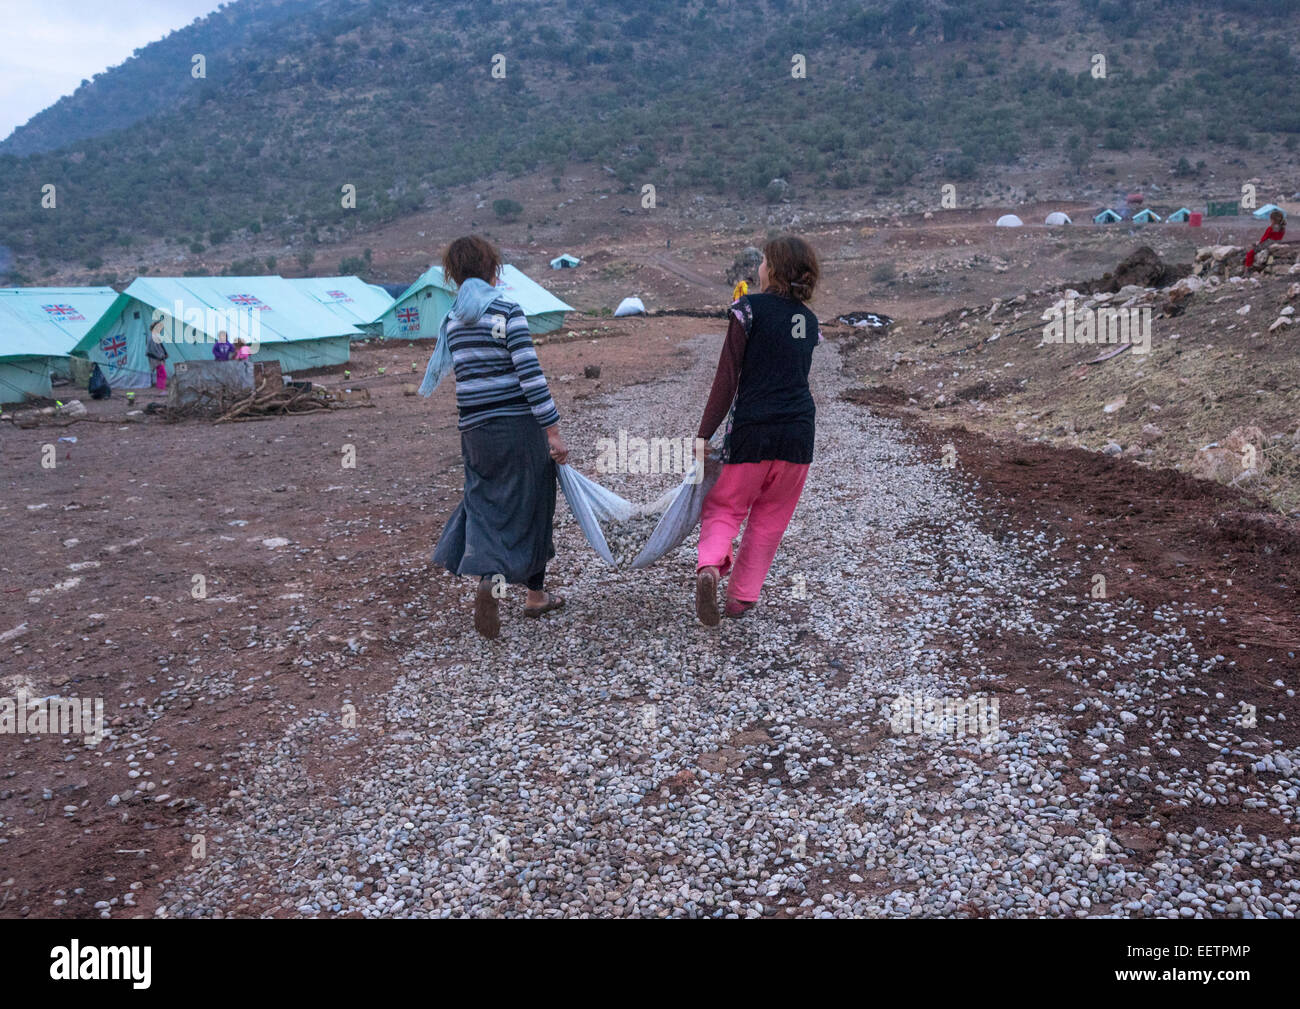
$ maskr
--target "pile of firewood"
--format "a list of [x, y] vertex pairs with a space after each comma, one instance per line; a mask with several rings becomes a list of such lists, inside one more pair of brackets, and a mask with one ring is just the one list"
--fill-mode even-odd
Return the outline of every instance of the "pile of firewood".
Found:
[[337, 408], [341, 405], [320, 389], [311, 387], [307, 384], [270, 385], [269, 379], [264, 379], [257, 386], [251, 395], [245, 396], [232, 403], [222, 403], [223, 410], [214, 423], [232, 422], [265, 419], [276, 416], [296, 415]]

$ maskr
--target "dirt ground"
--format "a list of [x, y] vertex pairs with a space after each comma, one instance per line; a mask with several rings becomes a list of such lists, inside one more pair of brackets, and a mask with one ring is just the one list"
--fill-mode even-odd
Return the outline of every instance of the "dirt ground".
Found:
[[[448, 577], [432, 577], [426, 558], [462, 486], [454, 396], [405, 397], [412, 361], [423, 371], [428, 351], [415, 344], [354, 347], [350, 380], [338, 368], [312, 376], [326, 385], [369, 388], [374, 407], [219, 426], [202, 421], [125, 423], [128, 405], [120, 392], [105, 402], [86, 401], [94, 421], [23, 431], [0, 425], [5, 491], [0, 509], [9, 545], [0, 564], [0, 696], [100, 697], [115, 737], [96, 754], [75, 741], [44, 735], [4, 736], [0, 777], [0, 914], [94, 916], [91, 898], [111, 876], [124, 888], [138, 881], [140, 913], [149, 914], [151, 888], [191, 854], [181, 835], [186, 810], [196, 801], [218, 806], [231, 786], [225, 757], [243, 742], [276, 736], [285, 719], [304, 706], [338, 708], [347, 699], [361, 708], [390, 681], [413, 628], [431, 607], [459, 605], [458, 584]], [[643, 319], [603, 323], [594, 338], [560, 338], [538, 348], [562, 412], [598, 391], [645, 380], [672, 367], [677, 341], [699, 330], [699, 319]], [[197, 693], [191, 681], [216, 671], [229, 688], [221, 697]], [[41, 467], [44, 445], [56, 446], [56, 467]], [[595, 446], [573, 445], [575, 459], [595, 459]], [[355, 446], [356, 468], [343, 469], [344, 445]], [[583, 379], [584, 364], [600, 362], [601, 379]], [[195, 575], [203, 575], [206, 598], [195, 598]], [[138, 393], [136, 409], [163, 394]]]
[[[5, 492], [0, 505], [9, 546], [0, 562], [0, 632], [5, 635], [0, 693], [101, 697], [115, 735], [96, 750], [50, 735], [7, 737], [0, 781], [0, 916], [95, 916], [94, 900], [107, 889], [137, 895], [113, 914], [152, 915], [160, 886], [192, 856], [184, 818], [195, 803], [217, 809], [237, 788], [235, 750], [250, 741], [276, 739], [285, 723], [312, 709], [364, 708], [393, 681], [402, 654], [433, 607], [461, 606], [458, 582], [429, 569], [427, 555], [460, 490], [461, 472], [452, 396], [424, 399], [402, 395], [413, 363], [422, 368], [425, 348], [403, 343], [357, 346], [347, 381], [338, 369], [314, 377], [325, 384], [369, 387], [375, 406], [243, 424], [127, 422], [123, 398], [89, 404], [94, 421], [25, 431], [0, 426]], [[1062, 534], [1064, 544], [1043, 564], [1067, 563], [1082, 546], [1104, 555], [1110, 594], [1220, 606], [1224, 621], [1205, 630], [1207, 644], [1238, 663], [1223, 686], [1270, 718], [1269, 733], [1286, 746], [1295, 746], [1296, 705], [1272, 684], [1300, 647], [1300, 600], [1295, 582], [1300, 532], [1243, 492], [1093, 453], [927, 425], [905, 411], [918, 438], [955, 448], [960, 470], [989, 505], [990, 523], [1010, 529], [1038, 524]], [[691, 317], [609, 320], [565, 331], [538, 348], [563, 414], [589, 396], [646, 380], [674, 367], [682, 340], [722, 325]], [[1151, 816], [1183, 829], [1198, 815], [1154, 795], [1115, 798], [1136, 844], [1152, 834]], [[1038, 655], [1002, 646], [999, 691], [1039, 686]], [[848, 367], [860, 367], [870, 343], [844, 331], [834, 338], [857, 343]], [[1263, 812], [1229, 808], [1214, 815], [1247, 825]], [[593, 460], [596, 446], [571, 445], [577, 465]], [[866, 391], [855, 394], [872, 409], [899, 411]], [[41, 467], [42, 447], [53, 443], [58, 457], [53, 470]], [[1091, 632], [1081, 616], [1074, 648], [1088, 649]], [[342, 468], [347, 445], [355, 446], [356, 468]], [[205, 578], [206, 598], [195, 598], [195, 575]], [[581, 377], [592, 362], [602, 367], [599, 380]], [[199, 677], [223, 686], [198, 691]], [[1180, 717], [1196, 717], [1191, 697]]]
[[[1170, 606], [1222, 614], [1216, 621], [1196, 621], [1201, 652], [1226, 657], [1214, 703], [1192, 691], [1162, 714], [1174, 723], [1185, 725], [1188, 754], [1170, 754], [1156, 745], [1141, 760], [1153, 769], [1174, 773], [1190, 759], [1209, 762], [1219, 751], [1194, 741], [1196, 723], [1213, 705], [1252, 705], [1267, 737], [1294, 746], [1300, 707], [1292, 693], [1281, 688], [1279, 676], [1296, 669], [1300, 647], [1300, 523], [1274, 514], [1266, 504], [1240, 491], [1169, 470], [1144, 468], [1132, 460], [972, 432], [962, 425], [942, 426], [881, 403], [871, 394], [852, 397], [879, 412], [902, 419], [938, 456], [951, 449], [956, 469], [992, 506], [985, 524], [998, 537], [1038, 527], [1059, 545], [1039, 559], [1045, 570], [1058, 570], [1092, 557], [1090, 583], [1078, 586], [1079, 595], [1090, 594], [1101, 574], [1106, 598], [1132, 599], [1142, 604], [1139, 626], [1158, 630], [1157, 609]], [[1080, 710], [1095, 696], [1087, 681], [1072, 685], [1043, 669], [1043, 659], [1073, 650], [1090, 656], [1102, 656], [1106, 638], [1082, 611], [1071, 628], [1034, 649], [1018, 638], [1014, 648], [994, 646], [999, 672], [997, 690], [1050, 696], [1052, 708]], [[1232, 805], [1207, 809], [1182, 806], [1153, 794], [1112, 796], [1116, 829], [1139, 853], [1169, 830], [1192, 832], [1198, 825], [1272, 833], [1278, 827], [1271, 814]], [[1152, 744], [1150, 730], [1128, 732], [1124, 743], [1130, 753]], [[1082, 727], [1089, 716], [1081, 712], [1075, 719]]]
[[[995, 182], [957, 186], [955, 209], [942, 209], [940, 181], [920, 178], [890, 199], [869, 191], [800, 186], [791, 201], [772, 204], [728, 194], [700, 194], [677, 190], [652, 174], [644, 183], [656, 186], [653, 206], [647, 206], [641, 185], [626, 186], [600, 165], [572, 164], [557, 178], [549, 170], [510, 178], [500, 174], [431, 197], [430, 208], [361, 233], [344, 221], [321, 232], [320, 240], [245, 233], [197, 254], [177, 243], [141, 240], [128, 249], [105, 249], [103, 269], [89, 272], [81, 263], [51, 264], [41, 283], [102, 283], [107, 273], [123, 285], [140, 274], [219, 273], [236, 259], [275, 257], [277, 273], [300, 276], [299, 254], [313, 253], [312, 275], [336, 273], [341, 260], [371, 254], [366, 280], [406, 286], [438, 259], [450, 238], [471, 231], [490, 236], [510, 261], [585, 314], [610, 314], [624, 296], [639, 295], [650, 309], [720, 307], [731, 291], [724, 274], [738, 252], [776, 232], [793, 231], [813, 240], [823, 259], [825, 282], [817, 308], [824, 316], [862, 308], [918, 319], [943, 313], [958, 304], [976, 304], [1103, 273], [1137, 244], [1152, 244], [1167, 260], [1188, 261], [1195, 246], [1256, 240], [1264, 226], [1251, 217], [1208, 218], [1200, 229], [1177, 224], [1092, 226], [1090, 220], [1100, 207], [1122, 205], [1127, 193], [1140, 190], [1155, 209], [1202, 208], [1207, 199], [1239, 192], [1242, 182], [1257, 183], [1259, 204], [1296, 191], [1293, 159], [1266, 149], [1246, 164], [1204, 151], [1209, 166], [1199, 178], [1176, 179], [1162, 158], [1138, 152], [1098, 152], [1083, 174], [1072, 172], [1056, 155], [1006, 169]], [[491, 203], [506, 196], [526, 208], [516, 220], [498, 220]], [[548, 261], [566, 251], [582, 259], [578, 269], [551, 271]], [[1079, 223], [1067, 229], [1048, 228], [1041, 222], [1058, 209]], [[1014, 212], [1026, 223], [1021, 229], [993, 228], [993, 221]]]
[[[427, 359], [428, 347], [393, 341], [355, 345], [351, 365], [307, 376], [328, 386], [369, 388], [374, 406], [234, 425], [128, 419], [125, 397], [88, 405], [91, 418], [68, 427], [0, 428], [6, 549], [0, 560], [0, 695], [101, 697], [115, 736], [95, 750], [68, 738], [22, 735], [0, 739], [0, 916], [97, 916], [99, 894], [133, 892], [134, 901], [111, 913], [152, 915], [160, 887], [192, 857], [185, 816], [196, 805], [217, 809], [238, 789], [238, 748], [274, 738], [305, 711], [365, 706], [389, 686], [426, 613], [462, 603], [459, 583], [429, 569], [428, 554], [461, 489], [461, 465], [452, 396], [427, 401], [402, 394]], [[722, 332], [722, 320], [676, 316], [609, 319], [620, 298], [638, 294], [651, 310], [721, 310], [730, 291], [724, 274], [738, 251], [776, 229], [805, 233], [823, 256], [825, 282], [814, 306], [829, 337], [855, 345], [846, 365], [860, 382], [859, 402], [906, 419], [917, 438], [955, 447], [959, 468], [1006, 530], [1039, 524], [1065, 538], [1046, 566], [1069, 561], [1084, 546], [1105, 557], [1110, 594], [1222, 607], [1222, 623], [1202, 628], [1208, 645], [1236, 661], [1229, 696], [1257, 705], [1272, 738], [1294, 747], [1295, 701], [1272, 685], [1300, 648], [1296, 575], [1300, 533], [1266, 488], [1240, 490], [1195, 480], [1175, 469], [1226, 424], [1255, 419], [1269, 430], [1294, 430], [1295, 352], [1232, 323], [1237, 303], [1195, 305], [1181, 326], [1181, 351], [1142, 374], [1130, 354], [1087, 379], [1071, 377], [1081, 364], [999, 340], [955, 363], [948, 353], [986, 333], [941, 332], [948, 313], [1100, 276], [1139, 244], [1152, 245], [1167, 262], [1188, 262], [1199, 245], [1251, 242], [1262, 228], [1249, 217], [1185, 226], [1047, 228], [1033, 223], [1057, 208], [1079, 217], [1091, 204], [1047, 201], [932, 213], [854, 205], [836, 196], [798, 207], [662, 201], [661, 212], [645, 210], [598, 173], [535, 184], [524, 205], [554, 204], [541, 218], [507, 226], [487, 219], [503, 184], [493, 180], [433, 211], [329, 248], [329, 260], [374, 249], [374, 280], [409, 283], [432, 261], [451, 231], [487, 230], [512, 261], [578, 309], [538, 350], [563, 415], [590, 396], [646, 381], [678, 366], [681, 342], [701, 332]], [[1001, 646], [1000, 690], [1039, 689], [1038, 655]], [[1115, 799], [1178, 829], [1195, 816], [1153, 795]], [[154, 274], [223, 266], [155, 248], [141, 253]], [[897, 324], [869, 335], [833, 323], [847, 311], [886, 312]], [[1163, 439], [1140, 441], [1150, 402], [1162, 406]], [[1252, 299], [1259, 318], [1282, 305], [1286, 292], [1272, 287]], [[1122, 459], [1096, 453], [1108, 437], [1143, 450]], [[546, 261], [564, 251], [584, 259], [576, 271], [549, 271]], [[1031, 222], [1022, 230], [991, 227], [1005, 208]], [[240, 248], [291, 263], [294, 247]], [[1215, 814], [1246, 825], [1261, 812], [1231, 809]], [[595, 445], [571, 445], [578, 466], [595, 458]], [[1081, 616], [1073, 648], [1087, 650], [1091, 632]], [[973, 393], [938, 404], [939, 384]], [[1123, 391], [1130, 406], [1109, 415], [1100, 409]], [[585, 364], [600, 364], [600, 379], [583, 378]], [[343, 468], [346, 446], [355, 448], [356, 468]], [[1197, 717], [1193, 701], [1170, 717]], [[683, 435], [693, 431], [697, 417], [679, 419]], [[106, 267], [134, 276], [127, 260]]]

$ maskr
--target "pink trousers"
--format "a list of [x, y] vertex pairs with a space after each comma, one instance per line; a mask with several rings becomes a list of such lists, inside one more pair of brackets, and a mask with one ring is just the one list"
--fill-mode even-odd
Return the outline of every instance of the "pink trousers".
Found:
[[160, 390], [166, 388], [166, 369], [165, 364], [160, 363], [156, 366], [155, 373], [155, 387]]
[[[809, 468], [807, 464], [794, 464], [781, 461], [766, 461], [757, 463], [726, 464], [702, 506], [697, 570], [710, 566], [717, 567], [722, 575], [732, 571], [727, 594], [728, 598], [740, 602], [756, 602], [785, 531], [797, 505]], [[732, 544], [747, 516], [749, 520], [732, 570]]]

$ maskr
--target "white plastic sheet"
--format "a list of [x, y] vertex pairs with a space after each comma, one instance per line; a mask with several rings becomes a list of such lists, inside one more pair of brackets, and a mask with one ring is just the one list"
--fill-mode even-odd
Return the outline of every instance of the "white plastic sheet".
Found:
[[638, 508], [613, 492], [590, 480], [567, 464], [560, 464], [557, 468], [560, 485], [571, 510], [580, 528], [590, 544], [600, 557], [612, 567], [616, 564], [600, 525], [600, 521], [623, 521], [638, 513]]
[[610, 567], [617, 564], [600, 523], [624, 522], [635, 517], [662, 513], [649, 538], [630, 564], [633, 569], [646, 568], [679, 546], [699, 524], [704, 500], [721, 473], [723, 455], [721, 446], [711, 445], [701, 471], [701, 461], [694, 458], [679, 486], [668, 491], [655, 501], [646, 505], [636, 505], [586, 477], [568, 465], [556, 466], [562, 491], [579, 526], [592, 548]]
[[709, 455], [703, 463], [703, 472], [699, 472], [700, 460], [693, 460], [682, 482], [646, 544], [631, 564], [632, 568], [639, 569], [647, 567], [680, 545], [700, 522], [703, 501], [721, 473], [721, 456], [719, 450], [711, 447]]

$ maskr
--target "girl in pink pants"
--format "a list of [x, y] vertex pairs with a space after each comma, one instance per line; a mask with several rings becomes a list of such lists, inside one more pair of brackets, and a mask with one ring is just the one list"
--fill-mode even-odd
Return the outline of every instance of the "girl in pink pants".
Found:
[[[719, 579], [730, 572], [725, 613], [738, 618], [754, 606], [800, 496], [812, 457], [815, 426], [815, 405], [807, 382], [813, 351], [820, 339], [817, 319], [804, 303], [812, 294], [821, 273], [815, 252], [801, 238], [784, 236], [768, 242], [759, 269], [760, 294], [741, 297], [732, 306], [727, 336], [697, 437], [709, 439], [730, 410], [731, 416], [724, 452], [727, 461], [702, 506], [696, 585], [696, 613], [702, 623], [713, 627], [720, 622], [717, 594]], [[732, 542], [744, 523], [744, 535], [733, 567]]]
[[[725, 465], [721, 475], [705, 501], [702, 512], [697, 571], [716, 567], [719, 576], [732, 572], [727, 592], [727, 615], [738, 615], [756, 602], [783, 535], [797, 505], [808, 471], [808, 465], [773, 461]], [[747, 516], [748, 520], [740, 550], [733, 567], [732, 543]]]

